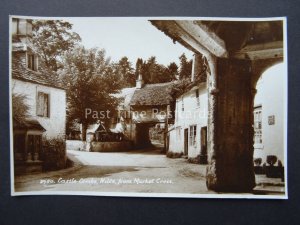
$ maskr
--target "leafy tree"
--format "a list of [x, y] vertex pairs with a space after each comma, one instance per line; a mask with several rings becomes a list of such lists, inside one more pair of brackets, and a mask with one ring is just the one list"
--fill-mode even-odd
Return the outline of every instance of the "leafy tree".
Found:
[[142, 69], [144, 62], [143, 64], [143, 59], [142, 58], [138, 58], [136, 62], [135, 73], [135, 79], [137, 79], [140, 72], [141, 73], [142, 73]]
[[19, 123], [23, 123], [28, 115], [29, 107], [26, 103], [26, 99], [27, 99], [26, 95], [22, 94], [18, 94], [14, 93], [12, 95], [12, 106], [13, 120]]
[[178, 74], [178, 67], [176, 63], [175, 62], [172, 62], [168, 65], [167, 70], [168, 68], [168, 72], [170, 79], [171, 80], [176, 80], [176, 78]]
[[[167, 68], [163, 65], [156, 62], [156, 58], [157, 57], [153, 56], [148, 59], [148, 60], [144, 62], [140, 59], [138, 59], [137, 64], [137, 66], [141, 66], [141, 73], [146, 84], [147, 82], [148, 84], [169, 82], [175, 79], [177, 72], [178, 67], [177, 66], [175, 62], [171, 63]], [[138, 74], [137, 69], [136, 70], [136, 74]]]
[[192, 67], [192, 60], [188, 61], [187, 58], [184, 53], [179, 57], [180, 61], [180, 64], [179, 77], [181, 80], [187, 78], [191, 77]]
[[153, 83], [153, 81], [155, 74], [156, 59], [154, 55], [147, 60], [148, 61], [143, 62], [143, 64], [141, 68], [141, 73], [144, 80], [146, 84]]
[[125, 57], [122, 57], [116, 65], [116, 70], [115, 72], [119, 74], [119, 76], [122, 81], [122, 87], [131, 87], [135, 85], [136, 77], [135, 79], [135, 74], [134, 74], [131, 62], [130, 63], [128, 59], [125, 55]]
[[168, 68], [163, 65], [159, 64], [155, 64], [153, 69], [150, 83], [161, 83], [170, 82], [172, 80], [169, 72]]
[[82, 134], [83, 140], [86, 140], [86, 130], [89, 124], [93, 123], [99, 120], [107, 122], [114, 112], [118, 102], [116, 98], [111, 95], [117, 93], [120, 88], [120, 83], [119, 78], [114, 71], [115, 70], [114, 65], [110, 64], [110, 59], [105, 56], [105, 51], [96, 48], [92, 49], [86, 49], [80, 46], [71, 51], [66, 53], [63, 58], [64, 68], [59, 71], [59, 73], [62, 78], [67, 89], [67, 119], [70, 121], [76, 120], [82, 124]]
[[49, 69], [53, 71], [57, 71], [61, 66], [61, 56], [66, 52], [73, 48], [77, 44], [81, 41], [80, 36], [76, 33], [72, 31], [72, 24], [61, 20], [33, 20], [33, 41], [34, 45], [37, 49], [42, 59], [42, 65]]

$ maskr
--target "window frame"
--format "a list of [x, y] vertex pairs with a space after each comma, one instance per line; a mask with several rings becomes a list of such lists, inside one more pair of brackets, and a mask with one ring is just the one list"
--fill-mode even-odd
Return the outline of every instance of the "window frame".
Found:
[[196, 146], [197, 144], [197, 126], [196, 124], [194, 125], [190, 125], [189, 128], [189, 146]]
[[254, 130], [254, 134], [253, 139], [255, 148], [263, 148], [263, 144], [262, 127], [262, 107], [263, 106], [259, 105], [255, 107], [253, 112], [254, 120], [253, 128]]
[[36, 54], [27, 52], [26, 57], [27, 70], [28, 69], [29, 69], [33, 71], [38, 71], [38, 56]]
[[[37, 93], [36, 111], [37, 116], [45, 118], [50, 118], [50, 94], [45, 92], [39, 91]], [[44, 96], [42, 97], [43, 99], [42, 106], [41, 106], [39, 100], [40, 102], [40, 95]], [[47, 104], [47, 111], [45, 115], [45, 112], [45, 104]], [[45, 103], [45, 99], [47, 99], [47, 103]], [[42, 107], [42, 109], [38, 108], [41, 107]], [[45, 98], [46, 97], [48, 98]]]

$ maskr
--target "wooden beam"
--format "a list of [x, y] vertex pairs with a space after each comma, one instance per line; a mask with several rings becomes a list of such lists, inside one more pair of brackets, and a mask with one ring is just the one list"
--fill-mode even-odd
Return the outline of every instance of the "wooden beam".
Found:
[[283, 42], [281, 41], [278, 41], [274, 42], [270, 42], [262, 44], [251, 45], [247, 46], [241, 50], [233, 53], [231, 54], [233, 58], [242, 59], [256, 60], [260, 59], [277, 58], [282, 58], [284, 54], [283, 47]]
[[201, 23], [196, 23], [196, 21], [178, 20], [174, 22], [183, 30], [187, 33], [197, 42], [209, 51], [214, 55], [218, 57], [222, 57], [226, 58], [228, 57], [228, 53], [225, 44], [225, 42], [221, 39], [214, 33], [208, 30], [208, 28], [204, 25], [199, 24]]
[[192, 38], [187, 35], [188, 34], [181, 33], [179, 37], [180, 39], [188, 45], [191, 46], [189, 47], [195, 51], [193, 52], [198, 52], [207, 57], [209, 55], [211, 55], [210, 51], [208, 50], [203, 46], [196, 41]]

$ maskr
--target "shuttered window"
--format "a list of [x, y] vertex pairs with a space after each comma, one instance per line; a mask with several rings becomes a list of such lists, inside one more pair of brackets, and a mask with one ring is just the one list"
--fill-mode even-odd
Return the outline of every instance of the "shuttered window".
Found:
[[37, 103], [37, 115], [43, 117], [50, 117], [50, 109], [49, 94], [44, 93], [42, 92], [38, 92]]

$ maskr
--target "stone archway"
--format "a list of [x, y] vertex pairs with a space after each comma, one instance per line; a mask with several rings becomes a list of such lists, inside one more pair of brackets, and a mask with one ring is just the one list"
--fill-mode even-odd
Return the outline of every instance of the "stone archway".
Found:
[[145, 148], [150, 146], [151, 142], [150, 143], [149, 131], [149, 127], [150, 127], [148, 123], [136, 123], [134, 124], [135, 128], [135, 137], [134, 141], [136, 149], [137, 148]]
[[262, 72], [256, 85], [256, 94], [254, 97], [254, 130], [255, 134], [254, 139], [254, 159], [261, 159], [262, 164], [267, 163], [267, 155], [275, 155], [280, 165], [284, 165], [285, 158], [284, 151], [285, 111], [284, 109], [286, 102], [285, 96], [287, 76], [286, 77], [285, 65], [282, 61], [271, 65]]
[[283, 62], [283, 58], [281, 57], [277, 58], [273, 58], [261, 60], [255, 60], [251, 62], [252, 66], [252, 84], [251, 84], [253, 88], [255, 88], [257, 82], [263, 73], [270, 68], [278, 64]]

